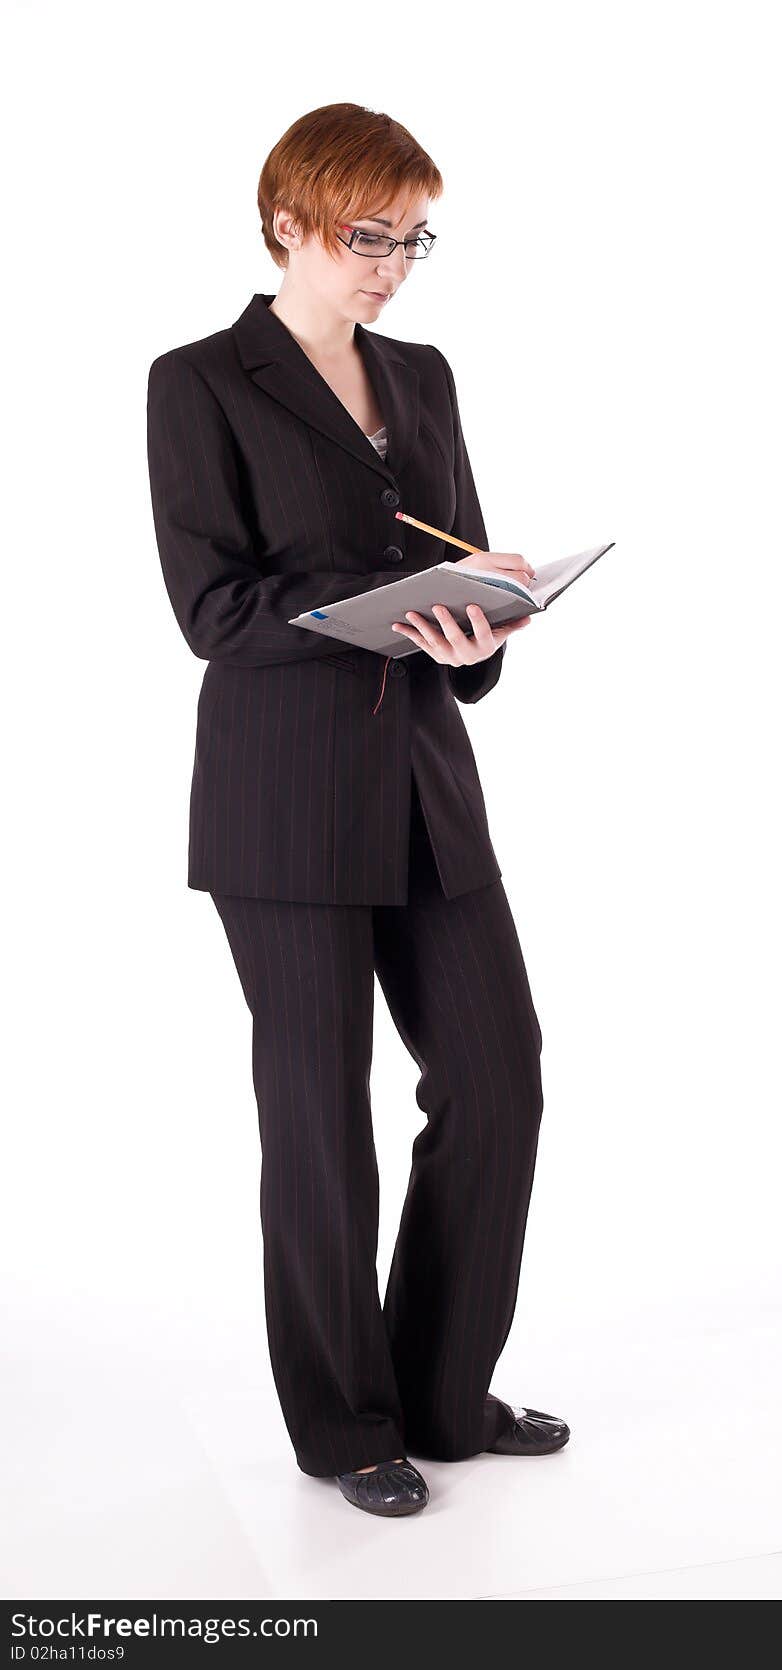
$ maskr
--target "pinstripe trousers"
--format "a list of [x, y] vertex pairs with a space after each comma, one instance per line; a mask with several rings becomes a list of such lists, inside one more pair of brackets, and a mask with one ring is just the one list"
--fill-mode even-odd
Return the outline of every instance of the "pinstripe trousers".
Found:
[[[266, 1319], [273, 1376], [298, 1465], [307, 1475], [327, 1476], [403, 1455], [456, 1461], [485, 1450], [509, 1424], [507, 1409], [487, 1389], [514, 1314], [543, 1103], [540, 1063], [542, 1039], [517, 933], [501, 879], [448, 900], [443, 893], [413, 777], [408, 903], [401, 906], [341, 906], [213, 893], [252, 1018], [252, 1067], [262, 1149], [260, 1196]], [[412, 1165], [383, 1306], [377, 1284], [379, 1184], [369, 1091], [375, 971], [399, 1035], [420, 1069], [415, 1097], [427, 1120], [412, 1145]]]

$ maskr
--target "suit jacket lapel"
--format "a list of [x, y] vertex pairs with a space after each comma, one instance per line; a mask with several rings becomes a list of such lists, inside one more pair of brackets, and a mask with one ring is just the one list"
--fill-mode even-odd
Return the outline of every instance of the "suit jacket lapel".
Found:
[[419, 429], [419, 379], [417, 371], [406, 363], [389, 339], [370, 333], [357, 321], [354, 328], [355, 339], [373, 386], [388, 432], [388, 450], [385, 462], [285, 325], [268, 309], [275, 296], [257, 292], [232, 327], [241, 363], [256, 385], [310, 425], [373, 468], [385, 479], [393, 481], [406, 463], [416, 443]]

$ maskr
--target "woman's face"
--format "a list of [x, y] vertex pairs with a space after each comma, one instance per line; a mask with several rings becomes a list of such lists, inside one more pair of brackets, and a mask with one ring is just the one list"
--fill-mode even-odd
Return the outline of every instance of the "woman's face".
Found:
[[[321, 305], [326, 300], [342, 318], [362, 322], [373, 321], [389, 307], [391, 298], [408, 276], [413, 266], [401, 243], [389, 254], [358, 254], [341, 243], [333, 257], [314, 234], [289, 245], [289, 257], [285, 282], [291, 289], [313, 291]], [[388, 236], [400, 239], [414, 237], [426, 227], [430, 199], [425, 196], [412, 199], [408, 196], [385, 206], [373, 206], [373, 215], [352, 219], [347, 227], [339, 223], [336, 229], [345, 240], [349, 239], [351, 229], [356, 228], [371, 236]], [[293, 223], [281, 214], [276, 223], [281, 230], [293, 232]]]

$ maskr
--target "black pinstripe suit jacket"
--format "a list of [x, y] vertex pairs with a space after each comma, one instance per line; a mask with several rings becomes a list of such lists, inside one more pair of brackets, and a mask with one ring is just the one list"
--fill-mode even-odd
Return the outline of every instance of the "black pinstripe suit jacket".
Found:
[[475, 702], [496, 685], [506, 647], [475, 667], [443, 668], [421, 651], [387, 663], [373, 651], [345, 647], [287, 622], [297, 612], [388, 583], [454, 556], [454, 548], [394, 519], [398, 507], [483, 549], [490, 548], [463, 437], [452, 370], [437, 348], [370, 333], [357, 322], [354, 333], [389, 433], [385, 462], [287, 328], [268, 308], [274, 295], [255, 294], [233, 326], [159, 355], [149, 369], [147, 417], [148, 460], [155, 530], [167, 593], [189, 649], [208, 662], [199, 694], [190, 807], [188, 885], [194, 889], [317, 903], [398, 905], [406, 903], [412, 767], [445, 893], [450, 898], [500, 877], [471, 743], [456, 701]]

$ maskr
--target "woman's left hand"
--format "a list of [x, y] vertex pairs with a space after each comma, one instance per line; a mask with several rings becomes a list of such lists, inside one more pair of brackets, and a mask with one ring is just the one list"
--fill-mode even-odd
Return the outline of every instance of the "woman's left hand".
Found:
[[[426, 617], [414, 610], [406, 610], [406, 623], [394, 623], [392, 629], [407, 637], [438, 663], [453, 666], [473, 665], [489, 658], [508, 637], [528, 624], [530, 615], [492, 627], [478, 604], [467, 604], [466, 609], [475, 636], [468, 637], [445, 605], [432, 605], [432, 610], [441, 628], [439, 632]], [[536, 575], [531, 563], [519, 553], [492, 553], [476, 549], [456, 563], [457, 568], [490, 568], [495, 571], [535, 581]]]
[[531, 615], [513, 621], [491, 626], [479, 605], [469, 604], [466, 610], [473, 627], [474, 636], [468, 637], [445, 605], [432, 605], [432, 611], [441, 627], [440, 631], [424, 616], [413, 610], [406, 611], [405, 623], [394, 623], [391, 629], [406, 637], [438, 663], [453, 666], [472, 665], [490, 657], [506, 638], [529, 624]]

